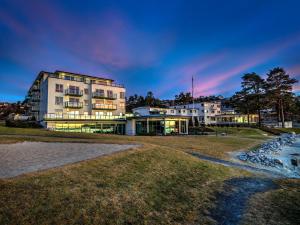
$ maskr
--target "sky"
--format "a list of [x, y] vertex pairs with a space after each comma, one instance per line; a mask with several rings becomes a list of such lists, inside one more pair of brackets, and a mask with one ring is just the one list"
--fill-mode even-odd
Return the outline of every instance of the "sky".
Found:
[[[283, 67], [293, 77], [300, 80], [300, 18], [299, 13], [300, 1], [278, 0], [267, 1], [259, 0], [196, 1], [186, 0], [143, 1], [139, 0], [108, 1], [50, 0], [0, 0], [0, 101], [21, 101], [40, 70], [52, 72], [61, 70], [115, 79], [116, 83], [124, 84], [127, 90], [126, 96], [134, 94], [145, 95], [147, 91], [152, 91], [156, 97], [163, 99], [171, 99], [180, 92], [191, 91], [191, 80], [194, 76], [195, 96], [218, 95], [229, 96], [240, 88], [241, 76], [248, 72], [255, 72], [264, 77], [269, 70], [275, 67]], [[300, 93], [300, 83], [293, 88], [296, 93]]]

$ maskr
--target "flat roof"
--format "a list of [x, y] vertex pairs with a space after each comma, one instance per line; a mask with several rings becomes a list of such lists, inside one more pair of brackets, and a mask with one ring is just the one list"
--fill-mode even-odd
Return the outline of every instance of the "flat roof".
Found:
[[53, 73], [64, 73], [74, 75], [87, 77], [91, 78], [98, 79], [108, 80], [113, 82], [114, 80], [109, 78], [105, 78], [96, 76], [94, 76], [83, 74], [71, 72], [59, 70], [57, 70]]
[[191, 117], [190, 116], [178, 115], [162, 115], [158, 114], [160, 115], [155, 115], [139, 116], [128, 117], [125, 119], [140, 119], [155, 118], [159, 118], [163, 119], [170, 118], [183, 118], [187, 119]]

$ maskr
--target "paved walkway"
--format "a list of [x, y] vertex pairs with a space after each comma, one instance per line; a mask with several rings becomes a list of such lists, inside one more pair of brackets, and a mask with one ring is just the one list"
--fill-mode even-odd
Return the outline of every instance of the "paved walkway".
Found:
[[23, 143], [9, 144], [0, 144], [0, 178], [8, 178], [20, 175], [25, 173], [57, 167], [63, 165], [97, 157], [136, 147], [138, 145], [100, 144], [76, 143], [63, 143], [31, 142], [21, 142]]

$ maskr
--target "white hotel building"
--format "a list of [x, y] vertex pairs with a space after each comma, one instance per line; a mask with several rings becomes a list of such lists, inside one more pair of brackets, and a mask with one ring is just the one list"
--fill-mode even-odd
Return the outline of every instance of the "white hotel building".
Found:
[[116, 133], [123, 134], [125, 131], [125, 88], [121, 85], [115, 84], [113, 80], [109, 79], [80, 74], [65, 72], [64, 71], [46, 72], [42, 71], [38, 75], [28, 92], [27, 100], [30, 106], [29, 114], [33, 116], [47, 128], [54, 130], [58, 130], [83, 132]]

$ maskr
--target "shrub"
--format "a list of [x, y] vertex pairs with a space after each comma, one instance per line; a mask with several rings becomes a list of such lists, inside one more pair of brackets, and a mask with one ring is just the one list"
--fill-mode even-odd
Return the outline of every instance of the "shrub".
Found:
[[5, 126], [9, 127], [24, 128], [42, 128], [42, 124], [41, 126], [38, 122], [30, 120], [23, 121], [19, 120], [6, 120], [5, 122]]
[[275, 128], [272, 128], [264, 126], [259, 128], [261, 129], [261, 130], [266, 132], [269, 133], [273, 134], [274, 135], [280, 135], [282, 133], [286, 133], [283, 131], [279, 130]]

